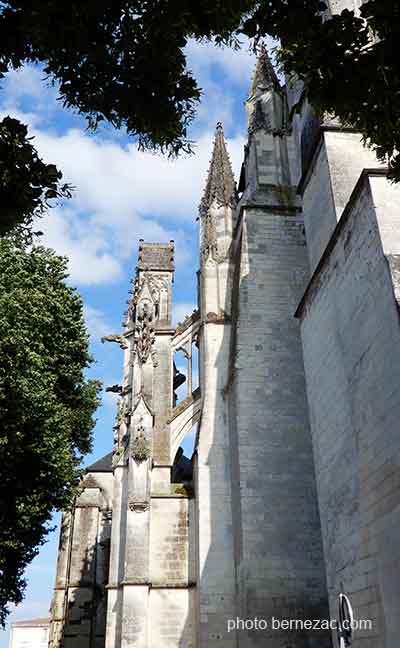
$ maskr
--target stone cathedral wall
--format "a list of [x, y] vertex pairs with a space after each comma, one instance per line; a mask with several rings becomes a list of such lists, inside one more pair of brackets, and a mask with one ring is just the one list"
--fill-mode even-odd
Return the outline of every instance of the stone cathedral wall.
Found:
[[318, 145], [308, 168], [304, 173], [299, 189], [303, 195], [303, 209], [310, 268], [313, 272], [330, 239], [337, 222], [340, 218], [363, 168], [375, 168], [379, 165], [372, 150], [365, 148], [361, 145], [361, 137], [359, 133], [323, 126]]
[[[293, 315], [308, 279], [308, 265], [301, 214], [295, 209], [270, 210], [244, 206], [240, 267], [234, 292], [237, 302], [236, 342], [234, 350], [234, 383], [232, 393], [235, 417], [231, 422], [231, 433], [236, 436], [238, 477], [239, 485], [235, 499], [240, 500], [240, 515], [236, 517], [235, 537], [239, 588], [239, 607], [242, 618], [260, 617], [271, 623], [272, 617], [291, 619], [328, 618], [320, 527], [316, 495], [311, 439], [309, 426], [299, 326]], [[270, 631], [240, 633], [239, 646], [267, 646], [274, 648], [289, 645], [320, 648], [330, 646], [329, 636], [316, 632]]]
[[400, 561], [400, 470], [399, 436], [400, 402], [400, 322], [392, 275], [400, 250], [400, 211], [389, 207], [400, 199], [400, 189], [391, 187], [379, 171], [363, 174], [339, 223], [309, 287], [300, 310], [306, 376], [328, 584], [332, 614], [336, 614], [336, 599], [338, 591], [345, 591], [350, 597], [356, 618], [372, 620], [372, 630], [356, 631], [352, 645], [356, 648], [397, 648], [400, 631], [398, 604], [400, 597], [399, 565]]
[[195, 609], [193, 537], [194, 528], [193, 509], [193, 500], [181, 495], [152, 497], [151, 504], [149, 572], [151, 584], [148, 601], [150, 626], [149, 633], [149, 648], [175, 648], [183, 644], [187, 648], [194, 648], [194, 629]]

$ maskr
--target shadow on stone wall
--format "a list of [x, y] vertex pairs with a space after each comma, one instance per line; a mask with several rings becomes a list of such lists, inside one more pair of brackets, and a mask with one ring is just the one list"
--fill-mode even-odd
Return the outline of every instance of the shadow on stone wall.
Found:
[[[73, 539], [84, 536], [76, 526], [76, 512], [75, 508], [69, 522], [73, 536], [66, 539], [65, 528], [61, 530], [59, 551], [68, 550], [67, 580], [65, 589], [61, 590], [56, 587], [51, 608], [52, 619], [51, 623], [49, 648], [105, 648], [105, 633], [107, 589], [110, 548], [110, 535], [109, 531], [110, 511], [99, 511], [99, 516], [103, 516], [100, 533], [97, 537], [97, 542], [94, 547], [86, 546], [82, 551], [78, 551]], [[84, 527], [86, 519], [91, 508], [80, 509], [80, 528]]]
[[[282, 241], [282, 257], [276, 256], [276, 285], [270, 283], [265, 261], [269, 253], [268, 232], [256, 214], [252, 223], [248, 216], [245, 241], [238, 241], [235, 253], [231, 254], [232, 302], [229, 296], [224, 312], [231, 315], [231, 335], [228, 343], [229, 327], [224, 325], [225, 335], [216, 359], [216, 371], [227, 379], [220, 395], [228, 406], [228, 439], [219, 439], [209, 453], [210, 485], [211, 547], [198, 586], [214, 593], [201, 602], [202, 610], [210, 610], [209, 618], [216, 625], [210, 630], [209, 622], [200, 623], [203, 633], [201, 647], [264, 648], [267, 643], [269, 648], [331, 648], [330, 633], [304, 630], [271, 630], [271, 618], [294, 620], [329, 619], [325, 574], [305, 387], [300, 332], [294, 313], [303, 288], [289, 285], [296, 268], [296, 248], [304, 244], [295, 233], [293, 213], [277, 215], [283, 222], [274, 234]], [[222, 534], [225, 534], [227, 551], [233, 550], [230, 579], [234, 584], [233, 601], [227, 606], [223, 587], [212, 586], [216, 562], [215, 547], [223, 547]], [[221, 449], [226, 452], [225, 461], [232, 505], [232, 523], [221, 530], [221, 494], [216, 486], [221, 483]], [[241, 629], [227, 633], [224, 608], [243, 621], [259, 618], [268, 621], [268, 629]], [[248, 273], [240, 277], [243, 247], [249, 248]], [[267, 308], [275, 309], [279, 317], [270, 318]], [[269, 212], [261, 214], [263, 219], [277, 218]], [[229, 345], [229, 368], [227, 373], [226, 349]]]

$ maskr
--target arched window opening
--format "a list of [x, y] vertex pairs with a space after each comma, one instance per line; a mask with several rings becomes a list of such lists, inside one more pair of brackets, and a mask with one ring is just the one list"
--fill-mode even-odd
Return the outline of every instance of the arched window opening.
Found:
[[193, 454], [196, 438], [197, 428], [197, 424], [192, 427], [192, 428], [186, 435], [176, 453], [172, 469], [171, 479], [172, 483], [179, 483], [188, 484], [192, 482], [193, 478]]
[[173, 371], [173, 407], [175, 407], [187, 397], [187, 380], [188, 364], [187, 359], [183, 351], [180, 350], [174, 354]]

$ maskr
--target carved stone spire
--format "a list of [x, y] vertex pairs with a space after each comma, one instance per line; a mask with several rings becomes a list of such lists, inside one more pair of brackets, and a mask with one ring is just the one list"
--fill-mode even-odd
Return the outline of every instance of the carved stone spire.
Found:
[[233, 173], [228, 153], [226, 148], [222, 124], [218, 122], [216, 128], [216, 132], [214, 146], [205, 191], [199, 207], [200, 216], [205, 216], [216, 199], [218, 206], [228, 206], [235, 207], [237, 200], [236, 187]]
[[280, 91], [280, 84], [272, 64], [265, 46], [260, 46], [259, 52], [254, 75], [250, 92], [250, 97], [254, 96], [259, 91], [263, 91], [274, 88]]

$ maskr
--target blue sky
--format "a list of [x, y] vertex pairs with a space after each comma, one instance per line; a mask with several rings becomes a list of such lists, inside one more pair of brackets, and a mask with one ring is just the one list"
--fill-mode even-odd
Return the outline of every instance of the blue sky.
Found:
[[[63, 172], [65, 181], [76, 187], [73, 199], [50, 211], [41, 221], [39, 227], [44, 233], [42, 242], [69, 258], [70, 281], [83, 296], [92, 352], [96, 363], [89, 372], [107, 385], [121, 382], [122, 356], [117, 345], [99, 343], [101, 336], [121, 329], [121, 321], [128, 297], [129, 281], [135, 270], [138, 240], [155, 241], [176, 240], [176, 268], [174, 290], [175, 322], [180, 321], [195, 306], [195, 282], [198, 263], [198, 246], [197, 209], [205, 183], [216, 122], [222, 120], [235, 175], [238, 180], [245, 139], [245, 117], [243, 103], [249, 88], [255, 60], [245, 44], [240, 52], [192, 42], [187, 48], [189, 65], [205, 93], [189, 136], [196, 142], [195, 155], [174, 161], [146, 152], [139, 152], [133, 140], [107, 126], [94, 135], [87, 132], [84, 118], [62, 108], [57, 98], [57, 89], [46, 84], [40, 69], [31, 66], [9, 73], [0, 86], [0, 118], [9, 114], [28, 124], [35, 139], [34, 143], [44, 161], [55, 163]], [[28, 586], [25, 601], [13, 611], [9, 621], [47, 615], [54, 581], [58, 539], [57, 528], [27, 571]], [[96, 416], [93, 451], [84, 461], [87, 465], [111, 450], [115, 403], [113, 395], [103, 393], [103, 402]], [[8, 640], [8, 629], [0, 634], [0, 648], [6, 648]]]

